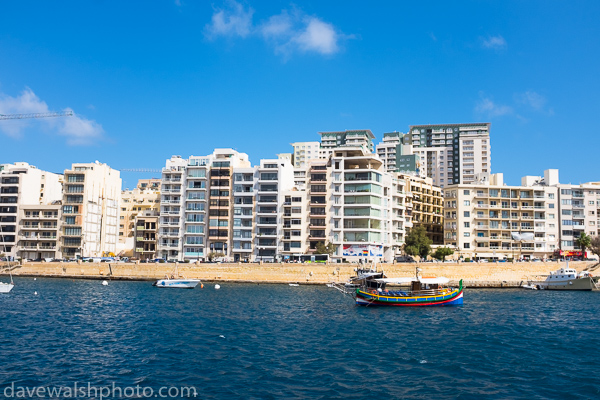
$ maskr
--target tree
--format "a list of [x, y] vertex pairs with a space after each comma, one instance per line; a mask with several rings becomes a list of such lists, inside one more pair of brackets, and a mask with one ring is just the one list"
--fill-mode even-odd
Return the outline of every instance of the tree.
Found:
[[453, 254], [454, 252], [453, 250], [447, 247], [438, 247], [434, 253], [433, 256], [435, 258], [442, 261], [445, 261], [445, 257]]
[[427, 236], [425, 228], [421, 226], [418, 226], [411, 229], [407, 235], [405, 241], [404, 250], [406, 254], [413, 256], [419, 255], [423, 260], [428, 256], [431, 251], [432, 240]]
[[575, 244], [582, 249], [582, 258], [585, 258], [585, 250], [591, 246], [591, 237], [583, 232], [582, 232], [579, 237], [575, 240]]
[[209, 261], [212, 262], [215, 258], [224, 257], [225, 255], [224, 253], [220, 252], [211, 252], [210, 254], [209, 252], [207, 256]]
[[589, 247], [590, 251], [594, 254], [598, 255], [600, 258], [600, 236], [595, 236], [593, 237], [595, 238], [591, 239], [591, 243]]
[[330, 256], [334, 253], [335, 249], [335, 245], [332, 243], [328, 243], [326, 244], [322, 242], [318, 242], [316, 245], [315, 254], [327, 254]]

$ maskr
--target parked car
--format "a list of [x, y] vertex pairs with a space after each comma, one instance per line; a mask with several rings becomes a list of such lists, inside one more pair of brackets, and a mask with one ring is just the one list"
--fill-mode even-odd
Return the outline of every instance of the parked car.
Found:
[[396, 258], [396, 261], [399, 262], [408, 263], [412, 263], [416, 262], [413, 257], [409, 256], [400, 256]]

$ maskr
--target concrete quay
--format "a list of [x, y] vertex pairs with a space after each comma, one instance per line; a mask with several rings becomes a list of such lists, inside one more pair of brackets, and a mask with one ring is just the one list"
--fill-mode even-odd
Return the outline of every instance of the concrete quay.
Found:
[[[285, 284], [289, 283], [310, 284], [324, 284], [330, 282], [344, 282], [353, 275], [357, 264], [265, 263], [178, 263], [179, 274], [188, 278], [196, 278], [208, 282], [243, 282]], [[558, 262], [522, 262], [504, 263], [412, 263], [382, 264], [377, 267], [382, 268], [388, 277], [414, 276], [416, 266], [422, 267], [422, 276], [446, 276], [455, 286], [461, 278], [466, 287], [477, 288], [517, 287], [528, 280], [537, 279], [565, 265]], [[38, 262], [19, 265], [12, 268], [13, 276], [97, 279], [107, 279], [112, 268], [111, 279], [134, 280], [153, 280], [172, 275], [176, 265], [167, 263], [109, 263], [89, 263], [54, 263]], [[570, 262], [569, 266], [575, 268], [579, 271], [586, 269], [594, 269], [598, 267], [597, 262]]]

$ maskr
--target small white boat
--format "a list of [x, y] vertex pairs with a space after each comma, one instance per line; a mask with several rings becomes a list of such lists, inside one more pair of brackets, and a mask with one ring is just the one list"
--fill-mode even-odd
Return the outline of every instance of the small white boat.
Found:
[[0, 293], [9, 293], [14, 287], [14, 283], [13, 285], [12, 280], [11, 278], [11, 283], [0, 282]]
[[527, 283], [522, 285], [521, 287], [525, 289], [536, 290], [538, 290], [538, 286], [529, 282]]
[[201, 280], [195, 279], [162, 279], [156, 281], [153, 286], [164, 288], [185, 288], [192, 289], [196, 287]]
[[0, 282], [0, 294], [4, 293], [8, 293], [14, 288], [14, 284], [11, 271], [10, 268], [10, 263], [8, 263], [8, 270], [10, 278], [10, 283]]
[[532, 282], [535, 285], [540, 289], [551, 290], [572, 290], [589, 291], [594, 290], [597, 288], [591, 273], [587, 271], [583, 271], [579, 273], [573, 268], [568, 267], [568, 261], [566, 266], [550, 273], [544, 281]]
[[179, 275], [177, 265], [174, 271], [170, 277], [166, 276], [164, 279], [160, 279], [153, 283], [153, 287], [154, 286], [161, 288], [181, 288], [192, 289], [196, 287], [200, 283], [200, 279], [187, 279], [184, 277]]
[[289, 286], [296, 287], [300, 286], [298, 285], [300, 284], [293, 283], [289, 283]]

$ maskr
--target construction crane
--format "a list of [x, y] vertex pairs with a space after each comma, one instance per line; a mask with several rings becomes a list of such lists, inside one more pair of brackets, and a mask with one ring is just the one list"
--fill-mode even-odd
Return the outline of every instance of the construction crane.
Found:
[[73, 111], [64, 111], [62, 112], [55, 112], [39, 113], [17, 114], [0, 114], [0, 120], [26, 119], [35, 118], [48, 118], [55, 117], [72, 116], [74, 115]]

